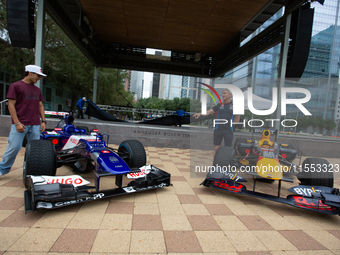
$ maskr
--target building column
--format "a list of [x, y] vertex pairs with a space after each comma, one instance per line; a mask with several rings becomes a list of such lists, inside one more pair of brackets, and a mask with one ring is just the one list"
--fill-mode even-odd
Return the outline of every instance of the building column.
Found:
[[[45, 9], [44, 0], [39, 0], [38, 4], [37, 19], [36, 37], [35, 56], [35, 65], [40, 66], [43, 70], [44, 46], [45, 24]], [[35, 85], [41, 89], [42, 87], [42, 82], [43, 78], [35, 84]]]
[[93, 103], [97, 104], [96, 103], [97, 93], [97, 87], [98, 71], [98, 67], [94, 67], [94, 75], [93, 90]]
[[[284, 87], [285, 81], [286, 70], [288, 51], [289, 42], [289, 38], [291, 22], [291, 14], [292, 16], [291, 12], [289, 15], [285, 14], [284, 31], [284, 37], [281, 43], [281, 47], [279, 64], [278, 77], [278, 93], [277, 108], [275, 114], [275, 119], [281, 120], [281, 87]], [[280, 129], [280, 121], [275, 121], [274, 124], [274, 128], [278, 130], [279, 131]], [[278, 134], [279, 137], [279, 132]]]

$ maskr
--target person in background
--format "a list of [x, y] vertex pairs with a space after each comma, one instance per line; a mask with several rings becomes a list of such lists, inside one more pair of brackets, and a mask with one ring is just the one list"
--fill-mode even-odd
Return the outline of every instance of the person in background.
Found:
[[78, 111], [77, 118], [85, 119], [83, 115], [84, 109], [84, 105], [86, 101], [86, 97], [82, 97], [84, 98], [79, 99], [76, 105], [76, 107]]
[[[12, 83], [9, 88], [6, 98], [8, 99], [8, 107], [12, 121], [11, 129], [8, 140], [8, 146], [4, 154], [0, 163], [0, 177], [9, 173], [18, 153], [22, 147], [22, 144], [25, 136], [27, 133], [27, 143], [34, 139], [36, 140], [40, 139], [40, 132], [44, 131], [46, 127], [45, 113], [42, 101], [44, 101], [40, 88], [34, 85], [43, 77], [47, 77], [42, 72], [41, 67], [34, 65], [27, 65], [25, 68], [25, 76], [22, 80]], [[41, 117], [41, 123], [39, 122]]]
[[180, 109], [174, 112], [174, 113], [172, 114], [177, 115], [175, 121], [175, 126], [176, 128], [178, 124], [179, 127], [181, 127], [183, 119], [184, 114], [185, 115], [189, 115], [190, 114], [186, 112], [180, 108]]
[[[228, 124], [216, 124], [214, 132], [214, 145], [215, 147], [214, 152], [215, 156], [216, 152], [221, 145], [223, 138], [224, 140], [225, 146], [231, 147], [233, 139], [233, 128], [229, 124], [231, 120], [235, 123], [240, 121], [240, 116], [233, 116], [233, 102], [231, 98], [232, 94], [229, 89], [223, 89], [222, 95], [223, 103], [215, 106], [211, 109], [206, 112], [206, 115], [210, 115], [216, 112], [217, 114], [217, 119], [224, 119], [228, 121]], [[197, 119], [203, 114], [197, 113], [192, 116]]]

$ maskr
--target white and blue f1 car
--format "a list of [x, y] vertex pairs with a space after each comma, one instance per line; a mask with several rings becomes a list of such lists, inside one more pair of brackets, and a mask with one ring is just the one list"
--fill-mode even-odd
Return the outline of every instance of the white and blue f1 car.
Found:
[[[160, 188], [171, 185], [170, 180], [170, 174], [152, 165], [146, 165], [146, 153], [142, 144], [136, 140], [127, 140], [121, 143], [117, 150], [109, 147], [106, 142], [102, 139], [104, 135], [92, 135], [80, 133], [70, 135], [62, 149], [56, 151], [56, 147], [50, 139], [33, 140], [27, 144], [24, 163], [23, 178], [24, 184], [26, 188], [24, 195], [25, 199], [25, 212], [36, 211], [41, 208], [50, 209], [54, 209], [73, 204], [137, 192]], [[94, 185], [77, 175], [65, 176], [56, 176], [56, 169], [61, 166], [71, 162], [75, 162], [79, 169], [87, 169], [93, 171], [95, 178]], [[112, 189], [106, 190], [100, 190], [100, 179], [107, 176], [115, 176], [115, 182]], [[132, 179], [129, 183], [123, 186], [123, 176]]]

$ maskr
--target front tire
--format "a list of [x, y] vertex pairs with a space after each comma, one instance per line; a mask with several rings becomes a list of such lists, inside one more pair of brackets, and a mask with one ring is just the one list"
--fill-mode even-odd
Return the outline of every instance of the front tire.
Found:
[[302, 166], [303, 169], [302, 172], [298, 174], [298, 179], [299, 179], [301, 183], [300, 184], [302, 185], [315, 186], [321, 186], [330, 187], [332, 188], [334, 184], [334, 179], [333, 170], [330, 166], [330, 164], [327, 160], [319, 158], [307, 158], [303, 161]]
[[122, 158], [123, 158], [130, 168], [138, 168], [143, 166], [146, 165], [146, 153], [144, 147], [140, 141], [136, 140], [126, 140], [121, 143], [118, 149], [118, 152], [123, 154]]
[[219, 167], [227, 166], [231, 165], [235, 154], [234, 150], [232, 147], [220, 146], [216, 152], [213, 163], [213, 166], [221, 166]]
[[56, 172], [56, 155], [55, 148], [51, 141], [45, 140], [32, 140], [27, 144], [26, 149], [23, 173], [23, 181], [26, 189], [30, 188], [29, 184], [26, 180], [28, 175], [42, 175], [55, 176]]

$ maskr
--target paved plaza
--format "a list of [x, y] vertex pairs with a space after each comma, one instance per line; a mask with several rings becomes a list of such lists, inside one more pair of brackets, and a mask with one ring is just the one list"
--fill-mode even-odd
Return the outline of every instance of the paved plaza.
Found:
[[[340, 217], [321, 214], [265, 200], [237, 195], [200, 186], [204, 178], [193, 178], [190, 174], [190, 163], [203, 157], [212, 157], [212, 152], [192, 152], [188, 149], [146, 147], [147, 162], [170, 173], [173, 186], [151, 191], [94, 201], [53, 210], [42, 210], [38, 212], [24, 214], [24, 187], [22, 181], [22, 168], [25, 150], [21, 150], [10, 173], [0, 178], [0, 254], [162, 254], [238, 254], [242, 255], [257, 254], [293, 255], [300, 254], [340, 254]], [[277, 185], [257, 182], [257, 190], [271, 194], [276, 193]], [[69, 167], [63, 166], [57, 170], [57, 175], [67, 175], [74, 174]], [[102, 188], [112, 188], [113, 177], [102, 178]], [[0, 155], [2, 156], [7, 146], [7, 137], [0, 137]], [[298, 184], [296, 180], [295, 184], [283, 183], [282, 197], [288, 194], [285, 188]], [[87, 173], [82, 176], [93, 183], [93, 173]], [[335, 178], [335, 186], [340, 187], [339, 178]], [[339, 159], [328, 159], [332, 163], [339, 163]], [[109, 147], [117, 148], [117, 144]]]

